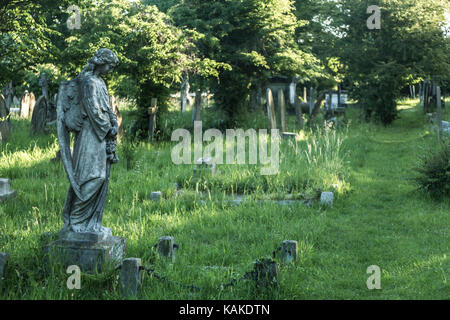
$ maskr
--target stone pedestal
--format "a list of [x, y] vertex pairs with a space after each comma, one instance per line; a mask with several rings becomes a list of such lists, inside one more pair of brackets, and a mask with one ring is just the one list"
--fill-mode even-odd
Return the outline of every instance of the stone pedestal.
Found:
[[10, 186], [9, 179], [1, 178], [0, 179], [0, 201], [15, 197], [16, 195], [16, 191], [12, 190], [10, 190]]
[[82, 271], [89, 273], [100, 272], [109, 266], [115, 267], [121, 264], [125, 256], [126, 246], [126, 239], [120, 237], [112, 236], [110, 230], [106, 233], [82, 232], [60, 232], [57, 240], [44, 247], [47, 260], [51, 263], [60, 263], [66, 268], [71, 265], [78, 265]]

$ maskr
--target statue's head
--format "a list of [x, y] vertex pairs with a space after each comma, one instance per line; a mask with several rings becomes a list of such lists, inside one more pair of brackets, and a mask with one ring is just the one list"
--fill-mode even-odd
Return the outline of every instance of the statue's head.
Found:
[[98, 50], [97, 51], [94, 55], [88, 62], [89, 63], [94, 65], [95, 70], [102, 74], [106, 74], [107, 73], [117, 65], [118, 65], [119, 61], [118, 57], [117, 56], [112, 50], [106, 48], [102, 48]]

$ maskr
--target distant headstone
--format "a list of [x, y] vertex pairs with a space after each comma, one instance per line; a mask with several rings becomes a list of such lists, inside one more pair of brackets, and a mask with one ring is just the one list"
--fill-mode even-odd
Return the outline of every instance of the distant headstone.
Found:
[[1, 178], [0, 179], [0, 201], [6, 200], [7, 199], [12, 198], [16, 196], [16, 191], [12, 190], [10, 190], [10, 184], [9, 179]]
[[168, 236], [162, 236], [164, 237], [160, 237], [158, 241], [157, 248], [159, 254], [164, 257], [171, 258], [173, 263], [175, 260], [175, 250], [176, 246], [174, 242], [174, 237]]
[[189, 77], [185, 77], [181, 85], [180, 94], [180, 102], [181, 112], [185, 112], [187, 108], [188, 102], [189, 91], [190, 87], [189, 82]]
[[280, 114], [280, 127], [282, 132], [286, 131], [286, 106], [284, 94], [282, 89], [279, 89], [278, 94], [278, 106]]
[[127, 298], [132, 297], [138, 297], [139, 289], [141, 285], [142, 277], [141, 263], [141, 259], [137, 258], [125, 258], [122, 263], [120, 275], [120, 279], [122, 288], [122, 292], [123, 296]]
[[0, 280], [4, 279], [5, 275], [5, 273], [9, 258], [9, 254], [1, 252], [0, 253]]
[[272, 92], [270, 88], [267, 88], [266, 92], [266, 96], [267, 112], [269, 119], [271, 129], [276, 129], [276, 121], [275, 110]]
[[160, 201], [162, 197], [162, 193], [159, 191], [155, 191], [157, 192], [151, 192], [150, 196], [150, 200], [155, 201]]
[[291, 240], [285, 240], [282, 242], [281, 251], [281, 258], [282, 262], [287, 264], [292, 262], [293, 261], [297, 260], [298, 252], [298, 245], [297, 241]]
[[320, 198], [320, 200], [321, 204], [326, 205], [332, 206], [333, 205], [333, 201], [334, 197], [333, 192], [322, 192]]
[[30, 135], [32, 135], [41, 134], [45, 132], [45, 127], [47, 122], [47, 118], [48, 106], [46, 98], [43, 96], [39, 97], [39, 98], [33, 111], [31, 122]]
[[23, 118], [28, 118], [30, 114], [30, 111], [31, 97], [30, 93], [26, 90], [23, 95], [21, 100], [21, 104], [20, 117]]

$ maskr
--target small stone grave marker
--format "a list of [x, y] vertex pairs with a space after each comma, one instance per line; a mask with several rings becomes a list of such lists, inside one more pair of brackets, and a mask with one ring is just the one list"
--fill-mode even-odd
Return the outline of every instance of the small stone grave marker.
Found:
[[326, 205], [331, 206], [333, 205], [334, 196], [333, 192], [322, 192], [320, 197], [320, 201], [322, 205]]
[[155, 191], [157, 192], [151, 192], [150, 196], [150, 200], [154, 201], [158, 201], [158, 202], [160, 201], [162, 197], [162, 193], [159, 191]]
[[174, 242], [174, 237], [168, 236], [164, 236], [159, 238], [157, 246], [158, 252], [161, 256], [169, 258], [171, 258], [173, 263], [174, 261], [175, 263], [175, 250], [177, 246]]
[[293, 240], [285, 240], [282, 242], [281, 251], [281, 258], [282, 262], [288, 264], [292, 262], [293, 261], [297, 260], [298, 252], [298, 245], [297, 241]]
[[1, 178], [0, 179], [0, 201], [5, 200], [9, 198], [12, 198], [16, 196], [16, 191], [12, 190], [10, 190], [10, 184], [9, 179]]
[[141, 259], [137, 258], [125, 258], [122, 263], [120, 275], [120, 280], [122, 288], [122, 292], [123, 296], [127, 298], [132, 297], [138, 297], [139, 289], [141, 285], [142, 276], [141, 265]]

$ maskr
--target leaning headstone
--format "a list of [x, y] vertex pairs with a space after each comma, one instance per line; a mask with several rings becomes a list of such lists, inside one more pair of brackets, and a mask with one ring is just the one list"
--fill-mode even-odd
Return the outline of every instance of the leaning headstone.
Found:
[[333, 192], [322, 192], [320, 198], [320, 200], [321, 204], [331, 206], [333, 205], [333, 201], [334, 197]]
[[16, 196], [16, 191], [14, 190], [10, 190], [10, 184], [9, 179], [1, 178], [0, 179], [0, 201], [1, 201], [12, 198]]
[[9, 254], [1, 252], [0, 253], [0, 280], [4, 279], [5, 275], [5, 273], [9, 258]]
[[47, 114], [48, 110], [47, 108], [48, 106], [47, 101], [44, 96], [39, 97], [39, 98], [33, 111], [31, 122], [30, 133], [31, 136], [38, 134], [41, 134], [45, 132], [45, 128], [47, 121]]
[[141, 259], [137, 258], [125, 258], [122, 263], [120, 275], [120, 279], [122, 291], [122, 293], [125, 298], [136, 297], [138, 296], [140, 287], [141, 286], [142, 276], [141, 263]]
[[282, 132], [286, 131], [286, 107], [284, 93], [282, 89], [279, 89], [278, 92], [278, 106], [280, 114], [280, 127]]
[[162, 193], [159, 191], [155, 191], [157, 192], [151, 192], [150, 196], [150, 200], [159, 202], [160, 201], [162, 197]]
[[269, 118], [270, 126], [271, 129], [276, 129], [276, 121], [275, 110], [272, 92], [270, 88], [267, 88], [266, 92], [266, 96], [267, 112]]
[[168, 258], [171, 258], [173, 263], [175, 260], [175, 250], [176, 246], [174, 242], [174, 237], [168, 236], [164, 236], [159, 238], [157, 246], [158, 252], [161, 256]]
[[298, 252], [298, 245], [297, 241], [293, 240], [285, 240], [282, 242], [281, 251], [281, 261], [284, 263], [288, 264], [292, 262], [293, 261], [297, 260]]

